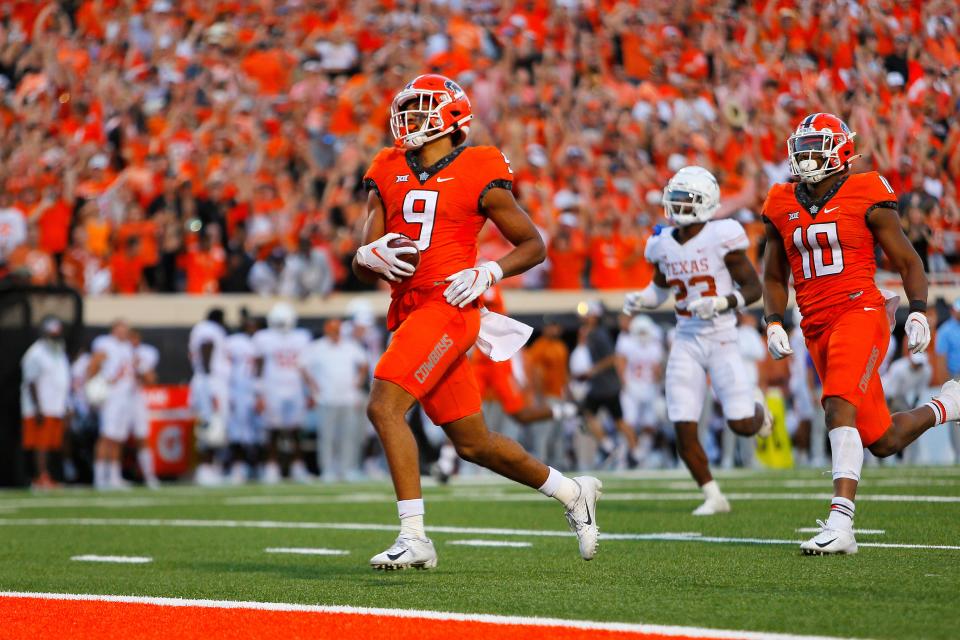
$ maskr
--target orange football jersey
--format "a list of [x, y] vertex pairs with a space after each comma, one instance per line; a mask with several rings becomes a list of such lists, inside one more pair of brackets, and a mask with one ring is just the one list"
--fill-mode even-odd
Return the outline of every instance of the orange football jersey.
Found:
[[825, 330], [845, 310], [857, 308], [884, 308], [884, 300], [875, 283], [875, 238], [867, 223], [869, 212], [877, 208], [897, 208], [896, 195], [886, 180], [876, 172], [849, 175], [839, 181], [817, 202], [804, 185], [792, 183], [773, 185], [762, 208], [764, 220], [774, 225], [781, 236], [793, 276], [797, 302], [803, 317], [802, 326], [804, 335], [810, 338]]
[[490, 188], [512, 189], [512, 170], [507, 159], [498, 149], [488, 146], [460, 147], [430, 167], [421, 167], [414, 151], [391, 148], [382, 149], [374, 159], [364, 178], [366, 186], [377, 191], [385, 207], [385, 231], [404, 234], [414, 240], [421, 253], [420, 262], [416, 272], [410, 278], [391, 284], [393, 300], [409, 291], [437, 286], [453, 273], [476, 266], [478, 247], [477, 236], [486, 219], [481, 210], [481, 200]]

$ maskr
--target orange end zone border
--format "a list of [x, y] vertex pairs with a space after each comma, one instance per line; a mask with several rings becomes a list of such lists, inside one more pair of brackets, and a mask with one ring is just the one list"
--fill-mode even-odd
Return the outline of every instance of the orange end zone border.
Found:
[[7, 638], [98, 640], [117, 638], [128, 640], [178, 639], [191, 640], [256, 638], [260, 639], [295, 640], [299, 638], [349, 640], [408, 638], [420, 640], [444, 640], [467, 638], [474, 640], [656, 640], [700, 640], [776, 638], [780, 640], [800, 640], [800, 636], [648, 625], [447, 613], [425, 611], [269, 603], [118, 596], [0, 592], [0, 636]]

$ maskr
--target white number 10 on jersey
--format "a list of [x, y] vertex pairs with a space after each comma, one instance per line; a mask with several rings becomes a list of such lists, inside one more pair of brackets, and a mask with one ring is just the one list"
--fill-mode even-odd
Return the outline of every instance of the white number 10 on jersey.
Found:
[[[804, 240], [804, 230], [801, 226], [795, 229], [792, 238], [794, 244], [800, 254], [804, 279], [838, 274], [842, 272], [844, 267], [844, 260], [835, 222], [813, 224], [805, 228], [806, 244]], [[830, 253], [829, 260], [824, 261], [824, 253], [828, 249]]]

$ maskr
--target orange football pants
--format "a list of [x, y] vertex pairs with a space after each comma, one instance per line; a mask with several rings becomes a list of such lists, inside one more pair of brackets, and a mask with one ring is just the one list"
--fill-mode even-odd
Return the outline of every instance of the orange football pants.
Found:
[[462, 309], [449, 305], [443, 297], [441, 287], [412, 299], [408, 293], [403, 302], [409, 310], [398, 326], [388, 348], [378, 363], [374, 373], [375, 378], [397, 384], [417, 399], [434, 424], [445, 425], [481, 411], [481, 397], [478, 385], [466, 354], [476, 341], [480, 323], [480, 310], [475, 304]]
[[822, 382], [822, 398], [839, 397], [854, 405], [857, 410], [856, 427], [865, 446], [869, 446], [878, 440], [891, 425], [891, 415], [887, 405], [878, 371], [888, 350], [891, 332], [889, 322], [885, 311], [882, 307], [871, 311], [857, 309], [846, 311], [824, 332], [812, 339], [806, 341], [813, 363]]

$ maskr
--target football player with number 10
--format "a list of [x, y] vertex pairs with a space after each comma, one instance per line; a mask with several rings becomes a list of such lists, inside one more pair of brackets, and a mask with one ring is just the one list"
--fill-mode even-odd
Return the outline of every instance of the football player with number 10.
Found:
[[960, 419], [960, 382], [948, 381], [931, 401], [911, 411], [889, 414], [878, 370], [888, 349], [892, 321], [900, 297], [876, 288], [874, 247], [878, 243], [896, 271], [900, 273], [910, 309], [905, 328], [909, 351], [916, 354], [926, 350], [931, 336], [927, 318], [927, 281], [922, 262], [903, 232], [897, 210], [897, 197], [887, 180], [877, 172], [851, 173], [855, 133], [836, 115], [819, 113], [807, 116], [788, 139], [789, 162], [797, 182], [773, 185], [762, 208], [766, 231], [763, 286], [768, 348], [774, 358], [781, 359], [794, 353], [782, 324], [788, 300], [788, 283], [792, 274], [805, 342], [822, 383], [822, 400], [831, 447], [834, 494], [827, 522], [820, 522], [820, 533], [800, 545], [804, 553], [812, 555], [857, 553], [857, 546], [852, 527], [854, 504], [866, 447], [878, 457], [895, 455], [932, 426]]

